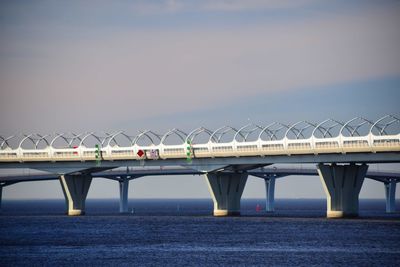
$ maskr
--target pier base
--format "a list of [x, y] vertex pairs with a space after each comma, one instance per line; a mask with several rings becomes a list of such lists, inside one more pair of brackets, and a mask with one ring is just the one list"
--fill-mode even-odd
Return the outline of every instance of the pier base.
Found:
[[120, 213], [127, 213], [128, 211], [128, 195], [129, 181], [127, 178], [123, 178], [123, 179], [119, 181], [119, 190], [120, 196], [119, 209]]
[[275, 182], [276, 178], [272, 177], [274, 178], [266, 178], [264, 179], [265, 183], [266, 195], [266, 212], [274, 212], [274, 198], [275, 186]]
[[240, 215], [240, 202], [243, 191], [247, 180], [248, 174], [244, 172], [245, 173], [210, 173], [205, 175], [209, 188], [210, 193], [213, 199], [214, 207], [213, 216], [235, 216]]
[[67, 211], [67, 215], [73, 216], [84, 215], [85, 211], [85, 203], [87, 195], [92, 179], [91, 175], [60, 175], [60, 181], [66, 201]]
[[396, 185], [396, 180], [392, 179], [388, 181], [390, 182], [384, 183], [385, 188], [386, 206], [386, 213], [394, 213], [396, 210], [395, 203]]
[[318, 172], [326, 194], [327, 196], [327, 218], [336, 218], [353, 217], [358, 216], [359, 204], [359, 194], [368, 168], [367, 164], [359, 165], [352, 164], [348, 165], [340, 165], [332, 164], [330, 165], [318, 164]]

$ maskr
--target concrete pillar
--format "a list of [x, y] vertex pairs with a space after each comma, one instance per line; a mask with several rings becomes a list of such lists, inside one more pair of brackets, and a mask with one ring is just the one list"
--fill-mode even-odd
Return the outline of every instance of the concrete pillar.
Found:
[[248, 174], [246, 173], [209, 173], [205, 175], [214, 204], [214, 216], [227, 216], [240, 215], [240, 202], [243, 191], [247, 180]]
[[368, 168], [367, 164], [359, 165], [352, 164], [348, 165], [340, 165], [332, 164], [330, 165], [318, 164], [318, 172], [326, 194], [327, 196], [327, 218], [337, 218], [358, 216], [359, 194]]
[[127, 213], [128, 211], [128, 195], [129, 181], [127, 178], [123, 178], [123, 179], [119, 181], [119, 185], [120, 199], [119, 207], [120, 213]]
[[0, 185], [0, 211], [2, 207], [2, 197], [3, 185]]
[[395, 202], [396, 184], [396, 180], [392, 179], [388, 181], [390, 182], [384, 183], [385, 188], [386, 204], [386, 213], [393, 213], [396, 211], [395, 206]]
[[85, 211], [85, 203], [87, 195], [92, 179], [91, 175], [60, 175], [60, 181], [66, 201], [67, 210], [67, 214], [71, 216], [84, 215]]
[[274, 200], [275, 182], [276, 177], [271, 177], [273, 178], [264, 178], [265, 183], [266, 195], [266, 212], [274, 212]]

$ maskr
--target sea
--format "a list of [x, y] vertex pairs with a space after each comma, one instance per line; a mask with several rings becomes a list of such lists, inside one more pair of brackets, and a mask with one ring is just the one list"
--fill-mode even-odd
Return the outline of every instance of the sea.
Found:
[[385, 214], [385, 200], [360, 200], [360, 217], [350, 219], [326, 219], [326, 199], [276, 199], [274, 213], [264, 212], [265, 205], [263, 199], [242, 199], [242, 215], [237, 217], [212, 217], [213, 203], [208, 199], [129, 199], [129, 214], [119, 214], [118, 200], [94, 200], [88, 199], [86, 205], [86, 215], [77, 217], [65, 216], [65, 200], [3, 200], [0, 216], [0, 266], [396, 266], [400, 266], [400, 213]]

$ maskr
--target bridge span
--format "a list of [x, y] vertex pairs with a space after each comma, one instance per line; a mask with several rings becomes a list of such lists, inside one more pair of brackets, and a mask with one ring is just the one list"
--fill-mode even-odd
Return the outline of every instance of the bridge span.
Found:
[[[130, 179], [148, 175], [155, 172], [149, 169], [140, 173], [126, 173], [119, 176], [111, 170], [119, 167], [134, 168], [144, 168], [159, 167], [158, 175], [201, 174], [205, 176], [214, 202], [214, 216], [240, 215], [240, 200], [249, 174], [266, 180], [267, 210], [273, 211], [273, 197], [275, 178], [292, 174], [319, 175], [327, 197], [327, 217], [337, 217], [358, 216], [358, 198], [365, 176], [385, 183], [387, 202], [387, 211], [394, 211], [395, 190], [398, 179], [396, 174], [368, 172], [368, 163], [400, 163], [400, 131], [395, 127], [400, 125], [400, 120], [395, 115], [387, 115], [374, 122], [360, 117], [343, 122], [330, 119], [317, 124], [303, 121], [290, 125], [275, 122], [264, 127], [252, 123], [237, 129], [227, 126], [211, 131], [203, 127], [197, 128], [188, 134], [178, 129], [173, 129], [162, 135], [146, 130], [133, 137], [121, 131], [100, 137], [94, 133], [80, 134], [58, 134], [50, 135], [30, 134], [6, 137], [0, 136], [0, 167], [9, 169], [28, 168], [50, 172], [50, 175], [37, 176], [37, 180], [54, 179], [60, 180], [67, 203], [69, 215], [80, 215], [84, 213], [85, 200], [93, 177], [97, 175], [105, 175], [120, 182], [121, 202], [121, 210], [126, 211], [128, 183]], [[279, 163], [317, 163], [317, 169], [304, 171], [285, 170], [276, 170], [272, 173], [263, 167]], [[0, 181], [1, 188], [16, 182], [26, 180], [26, 177], [12, 178], [3, 177]], [[226, 139], [229, 132], [233, 138]], [[207, 138], [200, 139], [201, 134]]]
[[[197, 170], [180, 167], [157, 168], [141, 167], [129, 167], [125, 168], [119, 168], [111, 170], [92, 173], [92, 178], [101, 178], [113, 180], [119, 183], [120, 191], [120, 205], [119, 210], [122, 214], [128, 212], [128, 190], [130, 181], [139, 178], [148, 176], [179, 175], [204, 175], [205, 173]], [[295, 175], [308, 176], [318, 176], [318, 172], [317, 168], [306, 168], [294, 166], [295, 167], [284, 167], [268, 166], [247, 171], [248, 175], [263, 179], [265, 183], [266, 201], [265, 211], [270, 212], [274, 212], [275, 192], [275, 180], [279, 178]], [[386, 201], [386, 212], [391, 213], [395, 212], [395, 197], [396, 183], [400, 181], [400, 171], [388, 171], [368, 170], [365, 177], [380, 182], [384, 185]], [[59, 180], [59, 175], [51, 173], [29, 172], [4, 176], [0, 176], [0, 189], [7, 186], [22, 182], [37, 181]]]

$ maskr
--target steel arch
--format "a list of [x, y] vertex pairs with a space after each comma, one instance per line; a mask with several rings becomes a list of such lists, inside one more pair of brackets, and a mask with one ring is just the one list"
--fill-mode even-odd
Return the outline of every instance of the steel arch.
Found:
[[23, 143], [27, 140], [30, 140], [34, 146], [35, 144], [35, 143], [32, 137], [31, 136], [35, 135], [33, 134], [27, 134], [29, 135], [24, 134], [23, 136], [24, 136], [19, 143], [18, 148], [21, 149], [22, 149], [22, 147]]
[[46, 138], [46, 137], [50, 137], [50, 134], [44, 135], [37, 134], [35, 135], [39, 137], [36, 142], [35, 145], [35, 149], [38, 149], [38, 147], [41, 141], [44, 141], [48, 147], [49, 145], [49, 143], [47, 139]]
[[81, 139], [81, 136], [82, 134], [69, 133], [70, 134], [74, 136], [70, 137], [67, 137], [65, 136], [67, 133], [63, 133], [59, 134], [56, 134], [56, 135], [52, 140], [50, 143], [50, 147], [55, 148], [54, 145], [55, 141], [60, 138], [63, 139], [70, 149], [75, 140], [79, 140], [80, 143]]
[[124, 131], [121, 131], [117, 132], [113, 134], [110, 134], [112, 135], [106, 133], [106, 135], [109, 135], [102, 141], [104, 141], [108, 138], [109, 138], [107, 144], [107, 146], [110, 146], [111, 142], [114, 141], [116, 145], [120, 147], [120, 146], [115, 138], [120, 135], [124, 136], [125, 137], [129, 140], [130, 144], [131, 144], [131, 146], [133, 141], [131, 137], [124, 133]]
[[170, 130], [163, 135], [161, 139], [160, 144], [165, 145], [164, 142], [169, 136], [174, 134], [179, 137], [182, 141], [182, 144], [185, 143], [186, 137], [187, 139], [187, 134], [179, 129], [175, 128], [171, 129], [173, 130]]
[[[258, 125], [253, 123], [250, 123], [240, 128], [234, 136], [233, 139], [234, 140], [239, 141], [236, 139], [238, 135], [241, 135], [243, 138], [243, 141], [240, 142], [246, 142], [249, 135], [259, 129], [259, 130], [263, 130], [263, 128], [262, 127]], [[242, 131], [251, 126], [253, 126], [254, 124], [254, 127], [246, 132], [243, 132], [246, 134], [243, 136]]]
[[[374, 128], [378, 130], [380, 136], [381, 135], [387, 135], [385, 129], [391, 125], [397, 122], [398, 124], [400, 121], [400, 119], [394, 116], [395, 115], [388, 115], [384, 116], [377, 120], [371, 127], [369, 133], [372, 134], [374, 133], [372, 132]], [[386, 123], [381, 127], [379, 127], [379, 123], [382, 121], [389, 118], [392, 120]]]
[[4, 144], [6, 144], [8, 148], [13, 149], [8, 142], [8, 140], [10, 140], [16, 137], [16, 135], [12, 135], [8, 137], [5, 137], [7, 138], [2, 137], [3, 140], [0, 146], [1, 149], [4, 149]]
[[84, 145], [84, 141], [89, 137], [91, 136], [95, 138], [95, 139], [99, 141], [99, 145], [100, 143], [101, 145], [102, 141], [98, 136], [93, 133], [95, 132], [91, 132], [87, 134], [82, 138], [82, 139], [79, 144], [79, 146], [80, 146]]
[[[151, 141], [152, 145], [156, 145], [160, 144], [161, 140], [161, 138], [159, 134], [157, 134], [150, 130], [144, 130], [146, 131], [141, 131], [133, 140], [132, 145], [137, 145], [137, 143], [142, 137], [146, 137]], [[154, 138], [155, 137], [158, 138], [159, 142], [160, 143], [156, 144], [151, 136], [152, 134]]]
[[[327, 138], [325, 137], [329, 134], [330, 137], [334, 137], [330, 131], [332, 129], [340, 125], [343, 126], [344, 124], [345, 123], [332, 119], [326, 119], [317, 125], [314, 129], [311, 136], [316, 138], [315, 133], [318, 130], [323, 136], [323, 138]], [[321, 126], [328, 122], [334, 122], [334, 124], [329, 127], [323, 127]], [[339, 131], [338, 135], [340, 135], [340, 128]]]
[[[301, 139], [298, 137], [302, 136], [304, 140], [306, 138], [302, 132], [311, 127], [315, 127], [317, 126], [307, 121], [299, 121], [289, 127], [285, 134], [285, 138], [290, 139], [288, 136], [288, 135], [291, 131], [295, 136], [297, 141], [299, 139]], [[302, 123], [305, 123], [307, 126], [304, 127], [299, 129], [299, 128], [295, 127], [300, 124]], [[297, 130], [297, 134], [296, 132]]]
[[[82, 134], [68, 133], [56, 133], [52, 135], [44, 135], [32, 133], [20, 135], [0, 136], [0, 150], [22, 148], [28, 142], [32, 143], [34, 149], [38, 149], [44, 144], [51, 148], [55, 148], [55, 144], [58, 139], [62, 139], [69, 148], [76, 145], [84, 146], [86, 139], [92, 136], [97, 140], [102, 147], [109, 146], [114, 143], [118, 146], [123, 145], [116, 139], [120, 134], [129, 141], [131, 145], [137, 145], [143, 138], [147, 139], [153, 145], [164, 145], [168, 137], [172, 135], [176, 135], [184, 142], [194, 142], [200, 134], [205, 133], [209, 136], [207, 138], [209, 143], [220, 143], [228, 133], [233, 132], [233, 139], [230, 141], [244, 142], [248, 142], [251, 135], [258, 134], [258, 140], [263, 140], [263, 135], [266, 135], [266, 140], [280, 140], [283, 133], [283, 138], [288, 138], [293, 135], [295, 139], [299, 139], [308, 138], [308, 131], [306, 136], [305, 131], [311, 129], [311, 137], [320, 138], [334, 138], [340, 136], [348, 135], [352, 137], [357, 136], [364, 133], [365, 126], [368, 126], [369, 134], [381, 136], [390, 134], [391, 126], [400, 123], [399, 115], [388, 114], [382, 117], [373, 122], [362, 117], [356, 117], [344, 123], [333, 119], [328, 119], [321, 122], [316, 125], [308, 121], [300, 121], [290, 125], [274, 122], [265, 127], [252, 123], [250, 123], [237, 129], [230, 126], [223, 126], [214, 131], [201, 127], [194, 129], [188, 134], [179, 129], [174, 128], [161, 135], [148, 130], [139, 132], [139, 134], [133, 137], [122, 131], [110, 133], [104, 133], [105, 137], [97, 135], [93, 132]], [[340, 125], [338, 136], [336, 136], [337, 130]]]
[[[213, 132], [208, 129], [204, 127], [198, 127], [192, 131], [187, 135], [186, 142], [189, 141], [192, 143], [193, 143], [194, 139], [199, 135], [204, 132], [209, 135], [209, 139], [210, 138]], [[215, 138], [214, 141], [217, 141]]]
[[[271, 123], [262, 129], [262, 130], [259, 135], [258, 139], [262, 140], [261, 136], [262, 136], [263, 133], [269, 133], [270, 141], [274, 140], [275, 137], [275, 140], [278, 140], [277, 135], [278, 132], [285, 128], [288, 129], [289, 127], [288, 125], [277, 122], [272, 122], [274, 123]], [[270, 129], [277, 124], [279, 126], [278, 129]]]
[[[209, 142], [213, 142], [211, 140], [213, 139], [217, 141], [216, 143], [219, 143], [222, 137], [227, 133], [234, 130], [235, 134], [239, 131], [238, 130], [230, 126], [223, 126], [214, 131], [210, 137]], [[240, 135], [244, 138], [244, 137], [241, 133]], [[234, 139], [231, 140], [234, 141]]]
[[[346, 128], [349, 132], [351, 137], [354, 137], [356, 133], [358, 137], [359, 136], [360, 136], [358, 129], [367, 123], [368, 123], [371, 125], [375, 124], [374, 123], [362, 117], [356, 117], [346, 122], [342, 127], [340, 131], [340, 135], [344, 136], [343, 134], [343, 130]], [[362, 122], [353, 127], [349, 124], [357, 120], [362, 120]]]

